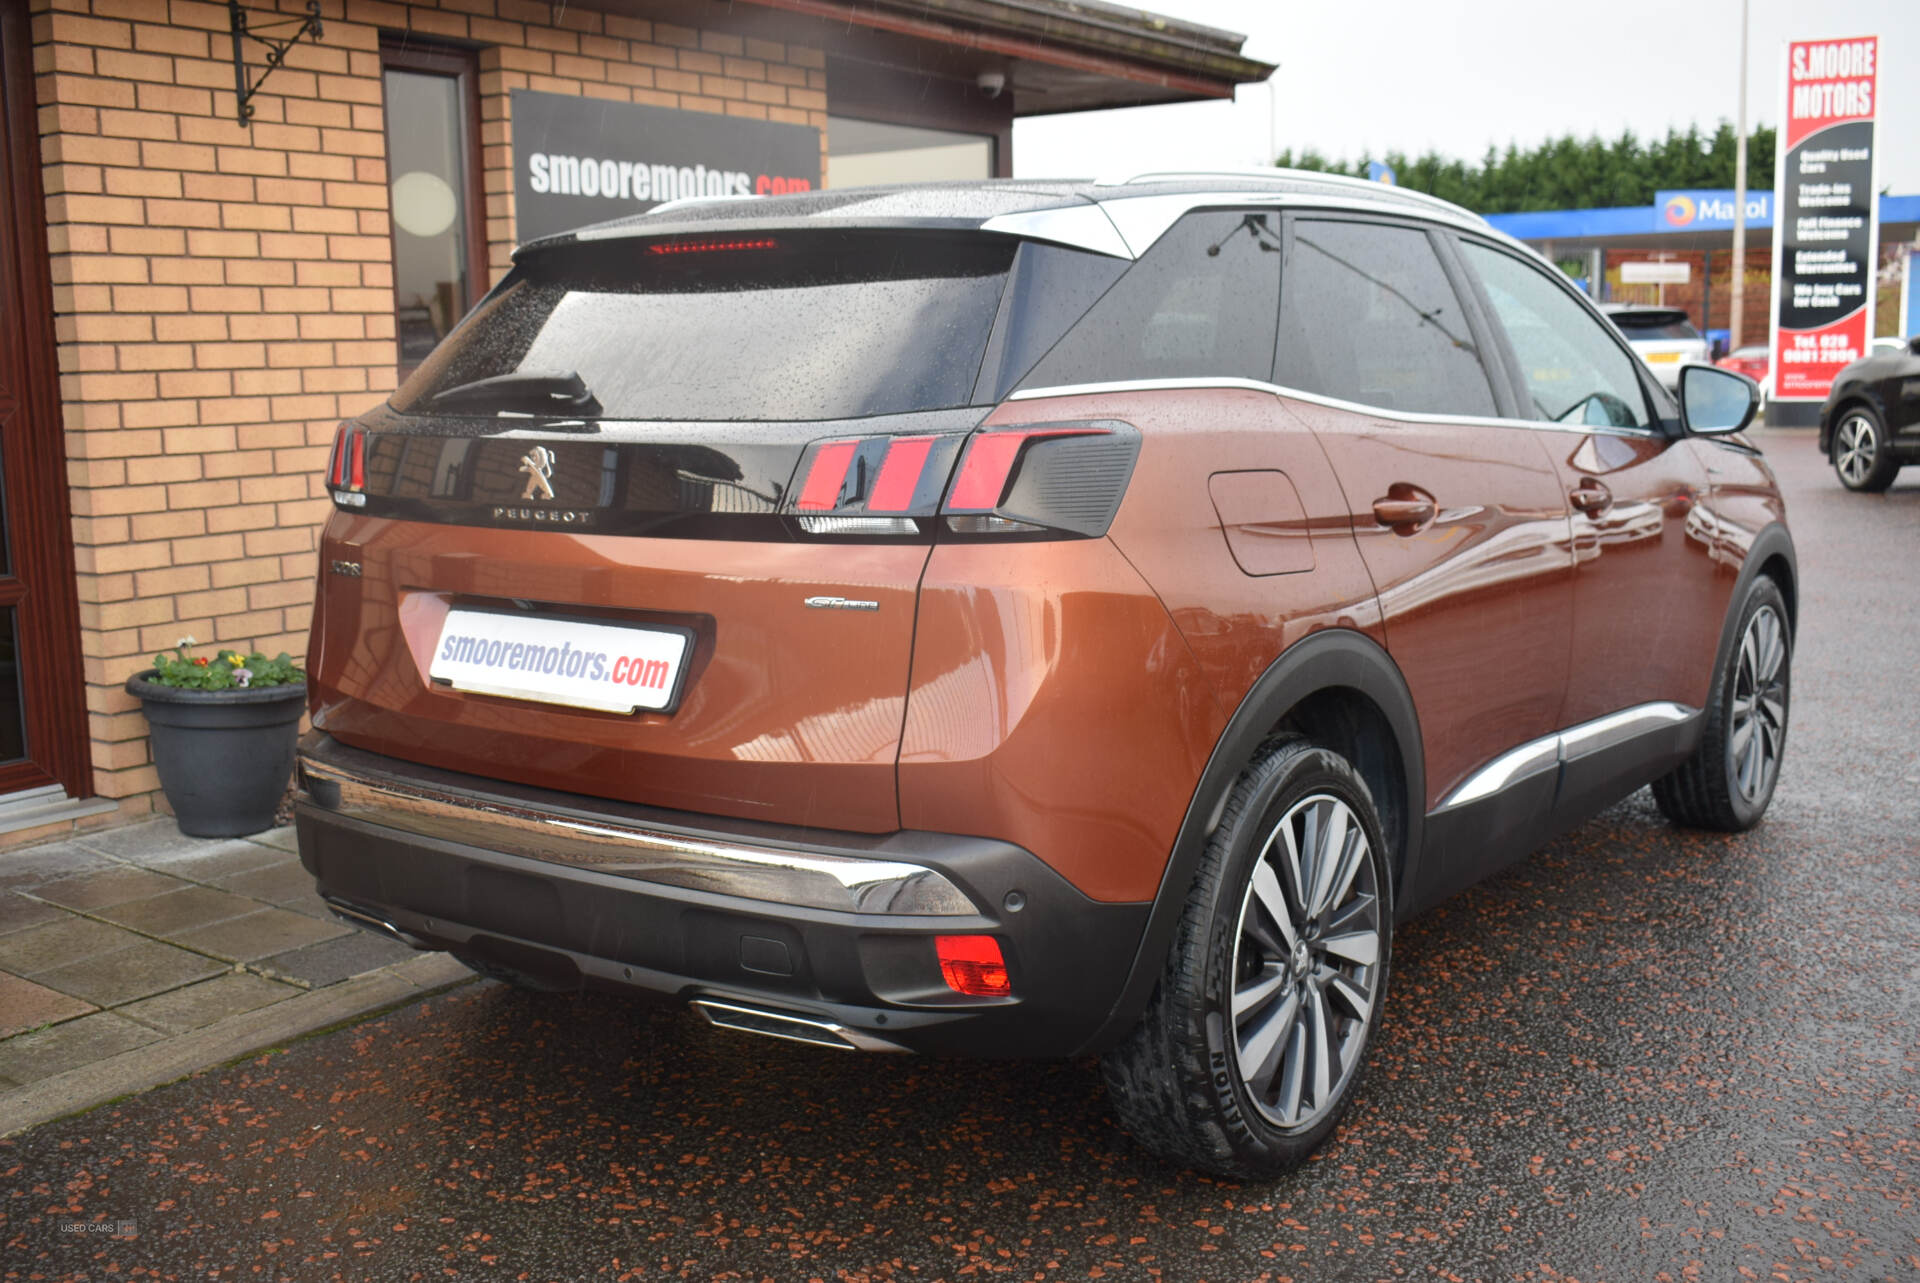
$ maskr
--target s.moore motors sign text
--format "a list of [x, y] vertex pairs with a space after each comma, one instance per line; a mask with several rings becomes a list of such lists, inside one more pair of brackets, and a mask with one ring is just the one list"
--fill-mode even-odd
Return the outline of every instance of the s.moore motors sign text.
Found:
[[820, 182], [820, 134], [815, 128], [521, 90], [512, 92], [517, 237], [521, 242], [646, 210], [665, 201], [698, 197], [779, 195], [816, 189]]

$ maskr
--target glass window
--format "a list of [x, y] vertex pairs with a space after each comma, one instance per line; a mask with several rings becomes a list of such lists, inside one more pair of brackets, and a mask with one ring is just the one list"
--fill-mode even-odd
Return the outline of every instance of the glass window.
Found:
[[1281, 254], [1276, 214], [1238, 212], [1191, 213], [1168, 230], [1049, 352], [1022, 383], [1029, 387], [1159, 378], [1239, 377], [1266, 381], [1271, 375]]
[[1480, 279], [1515, 352], [1528, 389], [1532, 417], [1564, 423], [1623, 427], [1646, 426], [1651, 421], [1632, 358], [1601, 322], [1547, 274], [1506, 253], [1472, 241], [1461, 242], [1465, 257]]
[[522, 377], [460, 400], [466, 412], [522, 411], [549, 404], [554, 381], [577, 375], [600, 408], [589, 416], [643, 420], [818, 420], [969, 405], [1017, 241], [1002, 237], [859, 232], [785, 232], [700, 252], [644, 253], [637, 241], [602, 241], [559, 247], [527, 257], [393, 397], [395, 408], [407, 413], [432, 413], [434, 398], [483, 378]]
[[462, 77], [387, 66], [384, 74], [388, 159], [393, 232], [396, 323], [400, 367], [408, 370], [424, 359], [466, 311], [474, 292], [468, 231], [470, 188], [465, 90]]
[[9, 607], [0, 610], [0, 762], [14, 761], [26, 757], [26, 741], [21, 680], [18, 662], [16, 609]]
[[988, 179], [993, 176], [993, 139], [989, 136], [829, 116], [827, 188], [841, 188], [893, 183]]
[[1289, 387], [1390, 410], [1490, 417], [1498, 410], [1465, 313], [1424, 231], [1372, 223], [1303, 220], [1296, 223], [1283, 282], [1275, 381]]

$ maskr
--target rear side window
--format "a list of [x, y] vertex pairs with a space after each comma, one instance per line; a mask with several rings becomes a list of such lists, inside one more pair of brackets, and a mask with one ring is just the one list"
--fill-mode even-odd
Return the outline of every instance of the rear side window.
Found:
[[1288, 387], [1391, 410], [1484, 417], [1497, 414], [1496, 403], [1467, 318], [1426, 234], [1414, 229], [1359, 222], [1300, 220], [1294, 229], [1284, 277], [1275, 381]]
[[1278, 295], [1280, 248], [1276, 217], [1270, 213], [1205, 212], [1187, 215], [1164, 233], [1023, 380], [1023, 387], [1041, 387], [1160, 378], [1236, 377], [1265, 381], [1270, 377]]
[[1644, 426], [1651, 422], [1632, 358], [1604, 325], [1543, 270], [1475, 241], [1462, 241], [1463, 254], [1482, 285], [1518, 359], [1531, 402], [1531, 417], [1572, 424], [1621, 427]]
[[528, 390], [577, 374], [586, 417], [646, 420], [795, 420], [840, 419], [968, 405], [1017, 243], [1010, 238], [782, 231], [660, 241], [611, 240], [558, 247], [526, 258], [395, 394], [391, 404], [402, 413], [432, 413], [435, 398], [481, 379], [502, 379], [498, 410], [529, 411]]

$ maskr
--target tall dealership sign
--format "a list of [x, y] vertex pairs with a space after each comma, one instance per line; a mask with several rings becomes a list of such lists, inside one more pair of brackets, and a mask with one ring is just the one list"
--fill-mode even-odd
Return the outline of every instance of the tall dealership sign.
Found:
[[1791, 42], [1786, 51], [1780, 154], [1776, 172], [1771, 350], [1774, 387], [1769, 422], [1811, 423], [1839, 370], [1865, 353], [1871, 333], [1878, 241], [1876, 121], [1881, 40], [1873, 37]]
[[667, 201], [694, 198], [768, 196], [810, 191], [820, 186], [820, 131], [810, 127], [514, 89], [511, 96], [516, 230], [520, 242], [621, 216], [643, 212]]

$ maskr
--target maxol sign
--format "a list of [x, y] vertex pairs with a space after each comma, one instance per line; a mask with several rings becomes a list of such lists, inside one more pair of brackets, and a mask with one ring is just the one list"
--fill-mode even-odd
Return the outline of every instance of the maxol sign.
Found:
[[[1654, 206], [1656, 231], [1714, 231], [1731, 229], [1735, 224], [1736, 194], [1733, 189], [1689, 189], [1657, 192]], [[1748, 191], [1747, 196], [1746, 221], [1747, 227], [1771, 227], [1773, 220], [1773, 199], [1771, 193]]]

